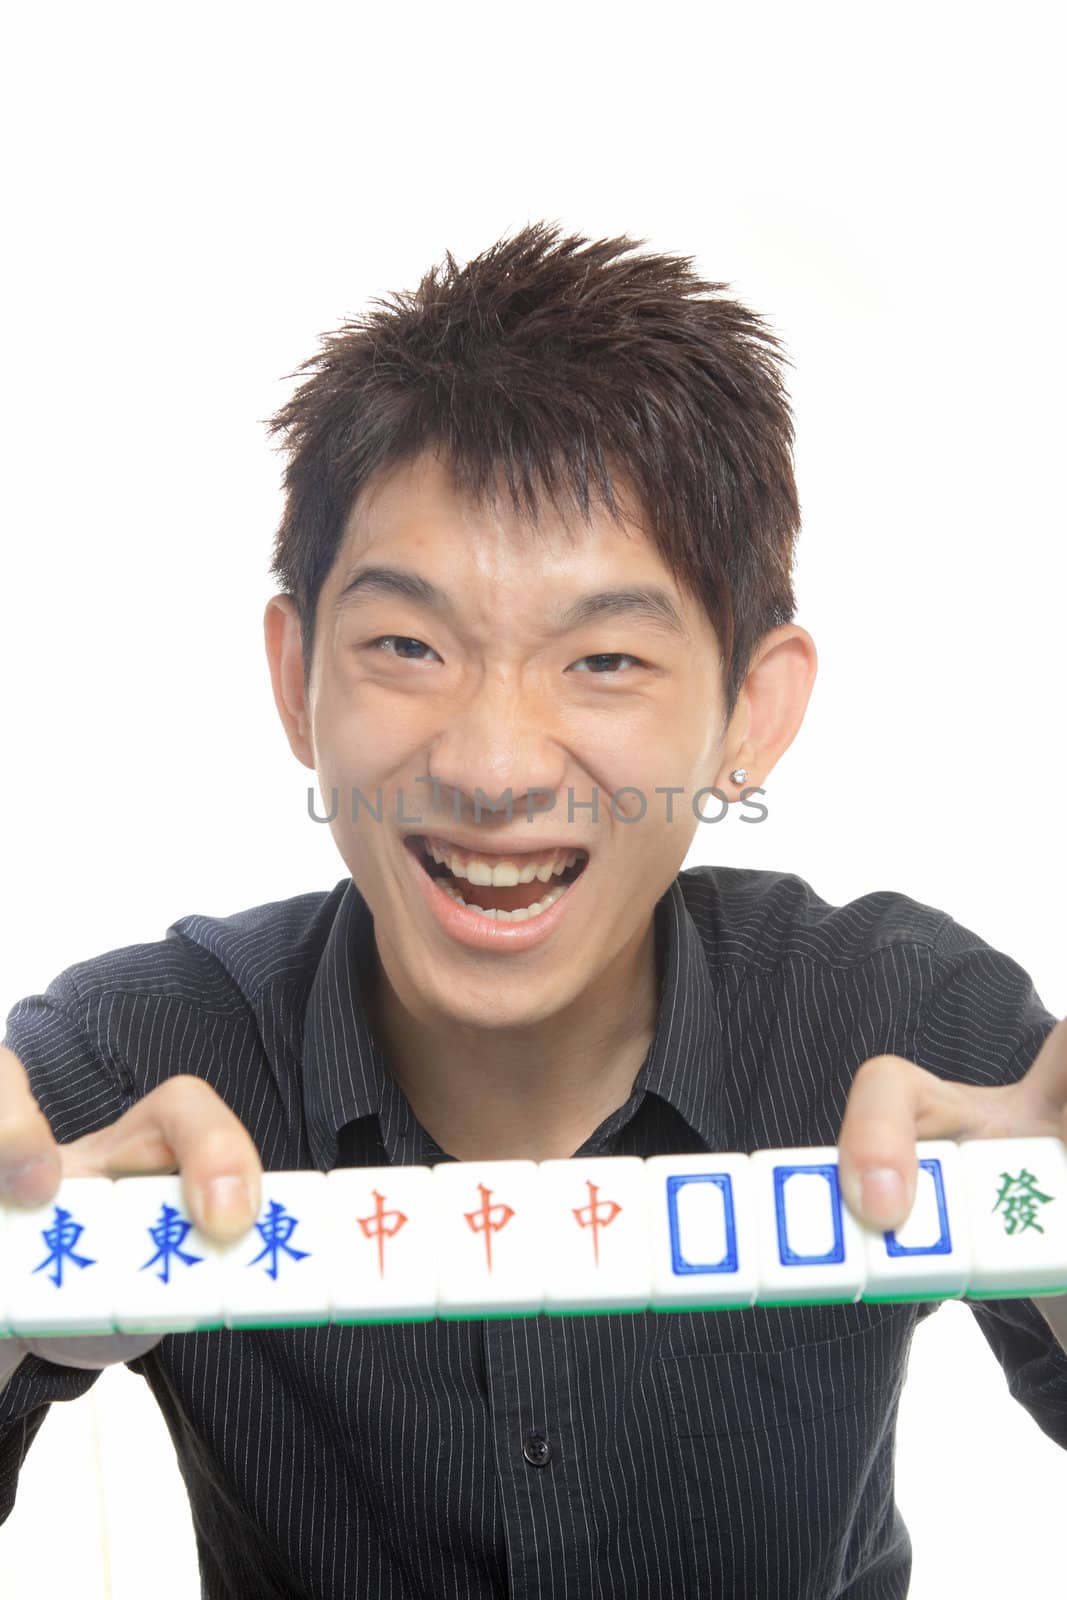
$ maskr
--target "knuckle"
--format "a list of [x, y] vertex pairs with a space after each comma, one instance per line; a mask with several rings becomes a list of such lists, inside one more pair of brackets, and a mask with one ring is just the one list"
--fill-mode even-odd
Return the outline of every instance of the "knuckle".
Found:
[[178, 1073], [170, 1076], [153, 1091], [162, 1097], [172, 1098], [201, 1093], [205, 1090], [215, 1093], [205, 1081], [192, 1074], [186, 1073]]
[[197, 1169], [204, 1170], [232, 1171], [235, 1166], [244, 1167], [249, 1165], [254, 1149], [250, 1149], [251, 1142], [243, 1128], [229, 1113], [225, 1119], [221, 1119], [202, 1129], [197, 1139], [194, 1153]]
[[15, 1109], [0, 1113], [0, 1150], [6, 1147], [31, 1143], [54, 1143], [51, 1126], [43, 1110], [35, 1100], [28, 1098]]
[[877, 1166], [892, 1165], [893, 1147], [887, 1148], [884, 1133], [880, 1139], [877, 1130], [867, 1130], [866, 1132], [851, 1139], [848, 1145], [847, 1154], [854, 1166], [861, 1171]]
[[17, 1055], [9, 1046], [0, 1044], [0, 1065], [5, 1071], [25, 1076], [25, 1066]]
[[192, 1106], [229, 1111], [216, 1090], [205, 1080], [193, 1074], [181, 1073], [170, 1076], [153, 1090], [147, 1098], [155, 1097], [158, 1103], [165, 1105], [168, 1112], [187, 1111]]
[[860, 1084], [865, 1091], [873, 1084], [902, 1083], [918, 1069], [911, 1063], [902, 1057], [890, 1055], [880, 1055], [866, 1059], [858, 1069], [853, 1082]]

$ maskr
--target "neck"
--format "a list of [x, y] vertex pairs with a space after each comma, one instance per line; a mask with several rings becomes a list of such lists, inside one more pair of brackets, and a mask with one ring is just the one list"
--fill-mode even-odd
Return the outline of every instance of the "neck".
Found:
[[473, 1026], [424, 1012], [417, 1014], [401, 1003], [375, 945], [365, 985], [367, 1014], [391, 1070], [421, 1123], [445, 1152], [459, 1160], [570, 1158], [609, 1113], [626, 1102], [652, 1041], [659, 1001], [660, 978], [654, 916], [634, 946], [622, 950], [612, 965], [565, 1010], [522, 1029]]

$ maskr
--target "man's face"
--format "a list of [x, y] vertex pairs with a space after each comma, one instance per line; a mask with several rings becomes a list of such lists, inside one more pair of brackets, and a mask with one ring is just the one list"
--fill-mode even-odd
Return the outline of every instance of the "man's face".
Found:
[[[619, 527], [604, 510], [568, 528], [547, 508], [535, 534], [521, 524], [505, 495], [494, 510], [478, 509], [455, 494], [447, 470], [430, 454], [378, 478], [360, 497], [319, 600], [308, 706], [308, 728], [325, 809], [338, 808], [331, 826], [341, 856], [373, 915], [379, 956], [401, 1001], [419, 1015], [477, 1027], [526, 1027], [565, 1010], [647, 937], [653, 908], [681, 867], [696, 828], [693, 799], [699, 789], [716, 781], [723, 709], [718, 641], [702, 607], [679, 590], [638, 524]], [[484, 946], [449, 925], [450, 901], [424, 881], [413, 835], [480, 843], [494, 857], [518, 851], [551, 861], [557, 847], [588, 852], [588, 861], [556, 907], [546, 933], [531, 934], [536, 917], [522, 923], [525, 947]], [[589, 594], [652, 587], [666, 591], [683, 625], [679, 635], [648, 615], [621, 612], [562, 627], [558, 615]], [[443, 610], [370, 587], [344, 594], [356, 573], [370, 567], [398, 569], [428, 581], [448, 598]], [[448, 877], [449, 885], [482, 905], [526, 905], [561, 882], [534, 878], [530, 886], [479, 889]], [[700, 809], [715, 815], [717, 800], [704, 796]], [[370, 815], [382, 791], [382, 821]]]

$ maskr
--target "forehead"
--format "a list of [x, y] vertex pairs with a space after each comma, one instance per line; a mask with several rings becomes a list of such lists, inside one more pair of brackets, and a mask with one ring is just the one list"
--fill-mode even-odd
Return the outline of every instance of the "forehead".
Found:
[[497, 475], [495, 499], [479, 501], [457, 489], [449, 465], [433, 452], [426, 453], [379, 472], [363, 488], [346, 522], [328, 586], [335, 591], [346, 584], [356, 563], [384, 563], [390, 555], [427, 567], [474, 570], [481, 568], [497, 580], [510, 574], [519, 582], [541, 573], [580, 580], [595, 571], [603, 576], [631, 574], [659, 584], [670, 593], [678, 610], [686, 603], [646, 529], [635, 492], [623, 473], [613, 470], [612, 487], [621, 517], [593, 499], [587, 517], [572, 507], [558, 508], [546, 495], [539, 498], [534, 515], [516, 509], [502, 472]]
[[628, 484], [613, 485], [623, 518], [619, 521], [603, 506], [591, 507], [589, 517], [564, 516], [547, 500], [539, 504], [535, 530], [517, 511], [504, 484], [494, 504], [479, 503], [457, 491], [451, 474], [439, 460], [424, 455], [378, 476], [353, 509], [325, 597], [335, 616], [384, 597], [404, 600], [457, 622], [465, 599], [471, 604], [470, 580], [481, 572], [491, 584], [495, 598], [528, 601], [530, 582], [537, 582], [539, 622], [559, 633], [590, 621], [624, 617], [689, 644], [699, 622], [634, 512], [635, 498]]

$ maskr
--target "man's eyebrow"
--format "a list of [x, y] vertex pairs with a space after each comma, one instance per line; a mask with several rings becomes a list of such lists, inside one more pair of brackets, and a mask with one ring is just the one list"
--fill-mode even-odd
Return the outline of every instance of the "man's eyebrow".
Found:
[[[668, 589], [653, 585], [635, 588], [623, 587], [589, 593], [558, 609], [550, 619], [555, 632], [563, 632], [599, 618], [629, 617], [652, 624], [689, 642], [689, 632]], [[331, 606], [335, 613], [364, 597], [382, 596], [399, 598], [455, 620], [458, 607], [448, 593], [421, 575], [405, 569], [383, 566], [365, 566], [353, 569]]]
[[646, 586], [637, 588], [618, 588], [584, 595], [556, 614], [555, 621], [559, 632], [602, 617], [611, 619], [617, 616], [646, 622], [689, 642], [689, 632], [669, 592], [660, 586]]
[[357, 600], [379, 596], [399, 598], [450, 616], [454, 615], [454, 605], [447, 593], [420, 575], [403, 569], [381, 566], [366, 566], [353, 569], [344, 585], [332, 603], [332, 611], [337, 612]]

